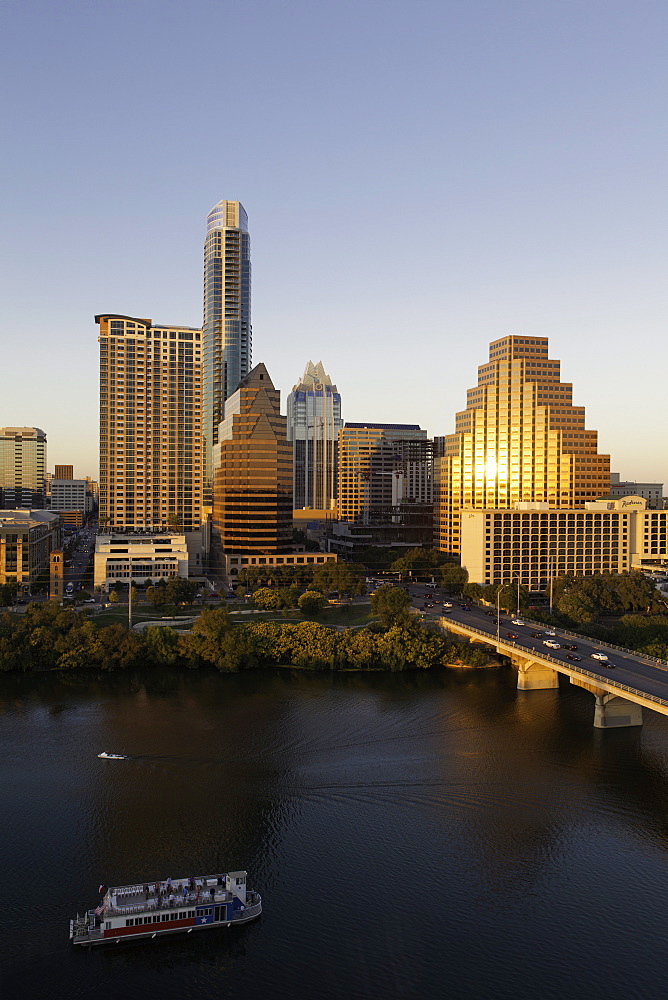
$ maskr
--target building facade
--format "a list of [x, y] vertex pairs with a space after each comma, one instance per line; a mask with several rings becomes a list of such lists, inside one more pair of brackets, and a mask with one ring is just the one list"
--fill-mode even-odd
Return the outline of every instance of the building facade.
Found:
[[639, 483], [627, 481], [621, 481], [619, 473], [611, 473], [610, 496], [616, 498], [630, 496], [640, 496], [646, 499], [648, 508], [660, 510], [664, 508], [663, 483]]
[[646, 499], [639, 497], [625, 497], [620, 499], [585, 502], [584, 509], [550, 509], [547, 504], [519, 503], [512, 509], [462, 511], [461, 558], [469, 573], [469, 581], [483, 584], [506, 584], [517, 580], [530, 590], [545, 590], [550, 579], [567, 574], [581, 576], [609, 573], [658, 570], [668, 565], [666, 534], [668, 511], [646, 510]]
[[17, 583], [22, 592], [29, 593], [40, 576], [48, 577], [51, 551], [61, 549], [62, 539], [62, 522], [57, 514], [44, 510], [0, 510], [0, 584]]
[[240, 202], [222, 200], [209, 212], [204, 252], [203, 353], [204, 377], [203, 402], [203, 427], [205, 450], [206, 503], [210, 506], [213, 474], [213, 448], [218, 441], [218, 427], [225, 414], [225, 400], [235, 392], [241, 381], [250, 372], [252, 348], [250, 239], [247, 214]]
[[146, 536], [120, 533], [102, 533], [97, 536], [94, 560], [94, 586], [107, 591], [117, 582], [147, 585], [175, 577], [188, 578], [189, 558], [186, 536], [182, 534], [170, 534]]
[[399, 522], [400, 506], [406, 504], [431, 504], [433, 500], [433, 443], [419, 425], [347, 422], [339, 432], [337, 512], [341, 521], [360, 521], [364, 523], [391, 521]]
[[54, 474], [52, 478], [63, 480], [74, 480], [74, 465], [60, 465], [56, 464], [54, 468]]
[[45, 431], [35, 427], [8, 427], [0, 427], [0, 507], [11, 509], [27, 508], [38, 509], [45, 507], [46, 487], [46, 456], [47, 440]]
[[255, 556], [289, 552], [292, 546], [292, 447], [287, 438], [286, 417], [280, 414], [280, 394], [274, 387], [264, 365], [259, 363], [241, 382], [237, 390], [226, 402], [226, 415], [219, 428], [219, 439], [214, 451], [213, 527], [212, 549], [215, 563], [220, 566], [228, 554]]
[[572, 404], [572, 385], [560, 380], [560, 362], [548, 358], [548, 339], [510, 336], [491, 343], [488, 362], [478, 368], [478, 385], [467, 393], [467, 408], [456, 415], [455, 433], [445, 436], [444, 456], [435, 463], [435, 545], [444, 552], [461, 553], [461, 519], [471, 510], [511, 510], [520, 502], [545, 503], [552, 508], [577, 509], [610, 490], [609, 456], [597, 453], [597, 432], [586, 429], [584, 408]]
[[301, 381], [294, 386], [287, 398], [287, 425], [288, 437], [293, 447], [293, 503], [295, 509], [309, 508], [319, 510], [330, 510], [337, 498], [337, 469], [338, 433], [342, 427], [340, 395], [320, 362], [315, 365], [309, 360]]
[[[65, 525], [75, 528], [81, 527], [93, 508], [93, 499], [85, 480], [63, 479], [52, 478], [50, 485], [50, 493], [48, 501], [48, 509], [59, 513]], [[56, 470], [68, 467], [56, 466]]]
[[197, 531], [202, 519], [203, 461], [202, 430], [202, 334], [199, 329], [178, 326], [154, 325], [151, 320], [112, 314], [98, 315], [100, 352], [100, 478], [99, 487], [100, 521], [102, 526], [140, 531]]

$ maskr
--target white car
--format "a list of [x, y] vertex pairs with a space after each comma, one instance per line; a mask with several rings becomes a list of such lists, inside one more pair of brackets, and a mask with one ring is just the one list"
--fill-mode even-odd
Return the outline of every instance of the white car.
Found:
[[443, 608], [446, 609], [450, 609], [453, 607], [452, 603], [443, 601]]
[[599, 652], [595, 652], [591, 654], [591, 658], [603, 662], [608, 662], [608, 657], [606, 654]]
[[552, 631], [547, 631], [542, 634], [549, 637], [554, 637], [556, 636], [556, 632]]
[[548, 639], [543, 641], [543, 645], [547, 647], [549, 647], [553, 649], [558, 649], [560, 648], [560, 644], [552, 640]]
[[519, 619], [512, 619], [512, 624], [516, 626], [523, 626], [525, 625], [524, 621], [523, 621]]

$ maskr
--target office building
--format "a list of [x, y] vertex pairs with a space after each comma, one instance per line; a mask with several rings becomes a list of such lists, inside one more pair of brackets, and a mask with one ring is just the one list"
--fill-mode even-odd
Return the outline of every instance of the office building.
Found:
[[648, 508], [660, 510], [664, 507], [663, 487], [663, 483], [641, 483], [626, 481], [621, 481], [619, 473], [611, 473], [610, 478], [610, 496], [614, 498], [633, 496], [639, 496], [646, 499]]
[[202, 402], [202, 332], [196, 328], [153, 324], [151, 320], [114, 314], [105, 314], [94, 317], [99, 326], [100, 361], [100, 524], [104, 527], [129, 531], [198, 531], [202, 516], [203, 461], [201, 412]]
[[433, 443], [418, 425], [378, 423], [346, 423], [339, 433], [337, 517], [344, 521], [383, 522], [389, 520], [399, 524], [400, 506], [410, 504], [431, 505], [433, 500]]
[[11, 509], [39, 509], [45, 507], [46, 487], [46, 453], [47, 441], [45, 431], [35, 427], [8, 427], [0, 427], [0, 507]]
[[461, 550], [461, 519], [468, 510], [511, 510], [520, 502], [545, 503], [551, 508], [578, 509], [610, 490], [609, 456], [598, 454], [596, 431], [586, 429], [584, 407], [572, 405], [572, 385], [560, 380], [560, 362], [548, 357], [548, 339], [509, 336], [491, 343], [488, 362], [478, 368], [478, 385], [467, 393], [467, 408], [456, 415], [455, 432], [445, 437], [444, 456], [435, 463], [435, 545], [443, 551], [459, 554]]
[[[64, 524], [69, 527], [80, 528], [93, 508], [93, 499], [85, 480], [51, 478], [50, 493], [48, 501], [48, 508], [60, 514]], [[56, 469], [72, 469], [72, 467], [62, 467], [56, 466]]]
[[225, 417], [219, 428], [219, 439], [214, 451], [213, 530], [212, 551], [215, 563], [222, 567], [230, 554], [253, 556], [290, 552], [292, 545], [292, 446], [287, 438], [286, 417], [280, 414], [280, 393], [275, 389], [264, 365], [259, 363], [241, 382], [237, 390], [226, 400]]
[[54, 474], [52, 478], [63, 480], [74, 480], [74, 465], [60, 465], [56, 464], [54, 468]]
[[60, 517], [56, 514], [42, 509], [31, 510], [27, 509], [7, 510], [1, 509], [0, 514], [0, 584], [17, 583], [21, 592], [28, 593], [37, 585], [48, 586], [49, 566], [51, 551], [61, 549], [62, 539], [62, 525]]
[[108, 592], [116, 583], [146, 585], [175, 577], [187, 578], [189, 574], [189, 552], [185, 535], [168, 533], [148, 536], [109, 532], [103, 532], [97, 536], [94, 559], [94, 586]]
[[213, 448], [218, 440], [218, 427], [225, 414], [225, 400], [236, 391], [241, 381], [250, 372], [252, 344], [250, 240], [247, 215], [240, 202], [222, 200], [208, 214], [204, 258], [203, 365], [204, 373], [203, 404], [203, 430], [205, 450], [205, 503], [210, 507], [213, 470]]
[[337, 468], [338, 432], [342, 427], [340, 395], [320, 362], [315, 365], [309, 360], [301, 381], [294, 386], [287, 398], [287, 425], [288, 437], [293, 447], [293, 503], [296, 510], [304, 508], [326, 511], [331, 509], [337, 496]]
[[518, 581], [532, 591], [545, 590], [553, 578], [564, 575], [586, 576], [604, 573], [622, 573], [634, 570], [659, 571], [668, 565], [666, 534], [668, 511], [649, 511], [644, 497], [586, 501], [583, 509], [550, 509], [546, 503], [518, 503], [511, 509], [463, 510], [461, 525], [461, 559], [469, 574], [469, 581], [485, 585]]

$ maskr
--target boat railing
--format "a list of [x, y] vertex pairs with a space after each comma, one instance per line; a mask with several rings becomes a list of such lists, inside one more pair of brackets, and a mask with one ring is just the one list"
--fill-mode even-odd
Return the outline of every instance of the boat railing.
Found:
[[154, 898], [146, 900], [137, 900], [134, 904], [122, 906], [107, 904], [104, 911], [106, 915], [122, 916], [126, 915], [131, 916], [141, 912], [171, 910], [180, 909], [184, 907], [211, 905], [214, 903], [231, 902], [234, 895], [230, 892], [225, 890], [221, 892], [216, 892], [212, 898], [209, 891], [203, 892], [198, 896], [195, 892], [184, 897], [181, 893], [175, 896], [173, 903], [166, 898], [159, 902]]
[[262, 906], [261, 901], [251, 906], [247, 906], [242, 910], [238, 910], [233, 913], [232, 919], [234, 920], [247, 919], [260, 914], [262, 910]]

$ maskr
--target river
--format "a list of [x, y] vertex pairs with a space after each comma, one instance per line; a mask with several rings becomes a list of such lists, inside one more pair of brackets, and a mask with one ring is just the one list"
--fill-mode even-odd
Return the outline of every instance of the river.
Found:
[[[592, 728], [593, 698], [565, 683], [559, 691], [516, 692], [513, 671], [338, 674], [277, 670], [231, 675], [175, 673], [0, 677], [0, 755], [3, 876], [0, 892], [0, 978], [3, 1000], [115, 997], [169, 1000], [208, 997], [253, 1000], [426, 1000], [525, 1000], [573, 998], [627, 1000], [664, 995], [668, 897], [668, 719], [646, 711], [644, 728], [602, 732]], [[246, 927], [89, 949], [73, 949], [68, 941], [69, 917], [97, 902], [98, 883], [117, 884], [246, 867], [250, 885], [263, 893], [263, 917]], [[129, 755], [123, 762], [97, 759], [101, 750]]]

